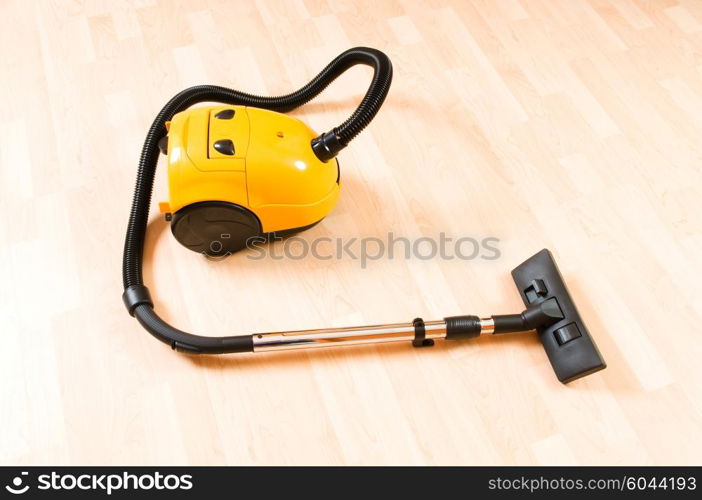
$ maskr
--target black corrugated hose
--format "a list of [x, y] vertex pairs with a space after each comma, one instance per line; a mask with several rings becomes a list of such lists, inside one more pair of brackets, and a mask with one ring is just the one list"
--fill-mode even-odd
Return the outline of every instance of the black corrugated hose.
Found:
[[316, 155], [323, 161], [331, 159], [370, 123], [386, 98], [392, 79], [392, 66], [388, 57], [379, 50], [363, 47], [348, 49], [332, 61], [310, 82], [295, 92], [280, 97], [263, 97], [244, 93], [222, 87], [206, 85], [191, 87], [174, 96], [161, 110], [152, 124], [146, 137], [140, 159], [134, 196], [126, 234], [123, 258], [123, 284], [125, 289], [123, 299], [131, 315], [135, 316], [142, 326], [158, 339], [181, 351], [193, 353], [251, 352], [253, 345], [251, 335], [224, 337], [207, 337], [190, 334], [171, 327], [156, 314], [148, 290], [143, 284], [142, 261], [147, 223], [156, 167], [159, 155], [158, 143], [167, 133], [165, 122], [171, 120], [175, 114], [199, 102], [219, 102], [234, 105], [244, 105], [282, 112], [288, 112], [306, 103], [319, 94], [340, 75], [353, 66], [360, 64], [371, 66], [374, 70], [373, 79], [361, 103], [349, 118], [340, 125], [314, 139], [311, 145]]

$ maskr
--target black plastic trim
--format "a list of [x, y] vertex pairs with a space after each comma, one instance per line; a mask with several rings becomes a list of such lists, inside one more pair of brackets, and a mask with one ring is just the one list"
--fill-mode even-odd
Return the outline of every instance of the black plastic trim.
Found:
[[229, 139], [222, 139], [215, 142], [213, 146], [215, 150], [222, 154], [226, 155], [231, 156], [235, 155], [235, 149], [233, 141]]
[[233, 118], [235, 115], [235, 110], [233, 109], [225, 109], [218, 112], [214, 115], [216, 119], [228, 120]]
[[416, 318], [413, 320], [413, 324], [415, 331], [415, 336], [412, 342], [413, 347], [419, 348], [420, 347], [429, 347], [434, 345], [434, 339], [426, 339], [426, 331], [425, 324], [422, 318]]
[[443, 318], [446, 324], [446, 340], [458, 340], [479, 337], [481, 329], [480, 318], [474, 315], [462, 315]]
[[[253, 212], [242, 206], [230, 202], [218, 201], [206, 201], [194, 203], [181, 208], [172, 215], [171, 222], [171, 231], [173, 235], [182, 245], [190, 250], [209, 256], [218, 257], [228, 256], [246, 247], [250, 238], [263, 236], [260, 220]], [[227, 238], [223, 239], [219, 231], [225, 223], [228, 227]], [[186, 239], [194, 234], [202, 240], [198, 242], [190, 242]], [[220, 244], [216, 249], [211, 245], [214, 240]]]

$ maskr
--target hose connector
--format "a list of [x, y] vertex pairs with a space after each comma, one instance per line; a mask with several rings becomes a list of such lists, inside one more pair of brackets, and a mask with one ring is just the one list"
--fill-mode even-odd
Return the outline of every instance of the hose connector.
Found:
[[137, 306], [145, 304], [153, 308], [153, 303], [148, 288], [140, 284], [129, 286], [125, 289], [122, 298], [125, 305], [130, 315], [134, 317], [134, 312]]
[[339, 152], [347, 146], [342, 143], [339, 136], [333, 131], [326, 132], [313, 139], [311, 143], [312, 148], [315, 154], [321, 161], [326, 162], [336, 157]]

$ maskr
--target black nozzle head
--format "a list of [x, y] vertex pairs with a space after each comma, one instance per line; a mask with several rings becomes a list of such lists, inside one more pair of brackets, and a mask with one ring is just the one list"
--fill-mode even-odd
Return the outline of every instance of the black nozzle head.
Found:
[[334, 131], [326, 132], [317, 137], [312, 140], [311, 145], [314, 153], [321, 161], [326, 162], [336, 157], [339, 152], [347, 146], [341, 142], [341, 141]]
[[525, 314], [530, 310], [540, 316], [551, 316], [551, 321], [543, 321], [544, 326], [535, 328], [557, 376], [561, 382], [566, 383], [606, 368], [606, 364], [598, 350], [575, 305], [551, 253], [545, 248], [511, 271], [513, 278], [527, 308]]

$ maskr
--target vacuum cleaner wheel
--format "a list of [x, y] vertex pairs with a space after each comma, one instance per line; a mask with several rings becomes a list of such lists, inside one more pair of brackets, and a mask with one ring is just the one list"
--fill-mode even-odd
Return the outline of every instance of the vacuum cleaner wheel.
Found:
[[225, 256], [245, 248], [249, 239], [261, 235], [261, 226], [257, 217], [251, 212], [243, 207], [232, 203], [219, 201], [206, 201], [185, 206], [174, 214], [171, 223], [171, 230], [176, 239], [188, 249], [210, 256]]

